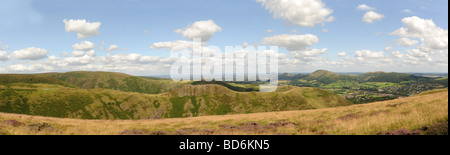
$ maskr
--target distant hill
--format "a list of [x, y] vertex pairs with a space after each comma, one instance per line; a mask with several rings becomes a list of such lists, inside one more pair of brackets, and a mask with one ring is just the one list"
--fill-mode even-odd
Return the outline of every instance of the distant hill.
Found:
[[60, 80], [56, 78], [51, 77], [41, 74], [0, 74], [0, 85], [7, 85], [15, 83], [24, 83], [33, 84], [42, 83], [51, 84], [55, 84], [68, 87], [76, 87], [76, 86]]
[[184, 85], [170, 92], [156, 95], [118, 91], [103, 89], [90, 89], [56, 88], [48, 89], [44, 88], [28, 89], [0, 89], [0, 112], [66, 118], [95, 119], [153, 119], [187, 117], [214, 115], [239, 114], [261, 112], [313, 109], [350, 105], [352, 103], [333, 93], [316, 88], [301, 88], [297, 87], [289, 88], [282, 88], [282, 91], [270, 93], [248, 92], [235, 92], [223, 86], [210, 84], [208, 85]]
[[254, 92], [259, 91], [259, 85], [258, 88], [247, 88], [236, 86], [233, 85], [225, 82], [219, 81], [209, 81], [211, 82], [203, 81], [196, 81], [190, 84], [195, 85], [204, 85], [211, 84], [220, 85], [226, 87], [231, 90], [239, 92]]
[[356, 76], [346, 75], [337, 74], [329, 71], [323, 70], [319, 70], [317, 71], [312, 73], [306, 76], [304, 79], [309, 80], [315, 80], [322, 83], [327, 84], [333, 83], [339, 81], [353, 80], [357, 80], [357, 78]]
[[409, 74], [401, 73], [395, 73], [377, 72], [373, 72], [371, 73], [367, 73], [360, 76], [364, 81], [369, 82], [389, 82], [398, 83], [406, 81], [413, 81], [428, 80], [431, 78], [422, 77]]
[[83, 89], [100, 89], [98, 88], [117, 90], [127, 92], [135, 92], [152, 94], [156, 94], [161, 93], [161, 90], [164, 84], [169, 84], [172, 80], [157, 78], [152, 78], [138, 77], [125, 74], [121, 73], [107, 72], [69, 72], [67, 73], [49, 74], [50, 76], [75, 85]]
[[0, 84], [6, 85], [10, 84], [19, 83], [30, 83], [38, 84], [36, 83], [47, 84], [54, 84], [61, 85], [66, 87], [86, 89], [108, 89], [121, 91], [126, 92], [135, 92], [151, 94], [157, 94], [162, 92], [166, 92], [172, 90], [180, 84], [174, 84], [172, 80], [160, 78], [138, 77], [125, 74], [121, 73], [107, 72], [69, 72], [67, 73], [56, 73], [34, 74], [0, 74]]
[[435, 80], [430, 78], [408, 74], [403, 73], [399, 73], [373, 72], [367, 73], [360, 75], [347, 75], [339, 74], [324, 70], [319, 70], [310, 74], [302, 75], [292, 75], [286, 76], [289, 74], [281, 74], [280, 76], [283, 78], [295, 81], [301, 80], [314, 81], [323, 84], [329, 84], [337, 82], [374, 82], [389, 82], [398, 83], [408, 81], [418, 81]]

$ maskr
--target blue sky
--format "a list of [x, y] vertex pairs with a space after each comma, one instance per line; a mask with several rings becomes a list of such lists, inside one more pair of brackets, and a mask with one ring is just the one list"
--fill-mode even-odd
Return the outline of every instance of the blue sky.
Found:
[[[399, 72], [448, 72], [448, 39], [434, 40], [429, 37], [413, 35], [412, 28], [431, 20], [434, 26], [418, 30], [422, 33], [440, 31], [431, 35], [448, 36], [448, 0], [442, 0], [281, 0], [277, 1], [273, 0], [0, 0], [0, 69], [0, 73], [27, 73], [81, 70], [96, 70], [124, 72], [136, 75], [150, 75], [167, 74], [167, 67], [171, 61], [164, 61], [169, 55], [170, 51], [159, 48], [148, 48], [155, 43], [189, 39], [173, 31], [186, 28], [198, 21], [212, 20], [221, 30], [214, 33], [208, 44], [221, 47], [241, 45], [244, 41], [250, 44], [261, 44], [265, 38], [283, 35], [299, 36], [309, 34], [316, 36], [320, 41], [308, 46], [294, 51], [280, 45], [281, 53], [286, 54], [289, 60], [283, 61], [285, 66], [280, 67], [282, 72], [309, 72], [319, 69], [324, 69], [340, 72], [394, 71]], [[323, 4], [322, 8], [333, 11], [322, 16], [335, 18], [331, 21], [319, 20], [312, 26], [301, 25], [296, 21], [309, 16], [300, 13], [275, 18], [276, 13], [287, 14], [283, 10], [292, 9], [297, 10], [312, 9], [293, 1], [302, 1], [313, 4]], [[97, 22], [102, 23], [98, 30], [101, 34], [79, 39], [74, 31], [66, 32], [64, 20], [85, 20], [90, 23]], [[136, 69], [140, 63], [121, 61], [116, 64], [105, 64], [105, 61], [118, 61], [112, 56], [125, 57], [134, 54], [160, 59], [144, 66], [149, 70]], [[73, 57], [73, 45], [86, 40], [95, 44], [95, 55]], [[375, 18], [372, 23], [364, 22], [362, 17], [370, 11], [383, 16], [379, 19]], [[38, 51], [37, 49], [45, 50], [44, 55], [35, 57], [22, 56], [18, 54], [28, 54]], [[309, 55], [304, 53], [312, 49], [327, 49], [324, 53]], [[397, 41], [401, 38], [408, 38], [409, 42], [416, 40], [417, 43], [406, 46]], [[408, 34], [391, 34], [403, 27], [411, 30]], [[120, 49], [109, 52], [98, 48], [107, 48], [111, 45], [117, 45]], [[303, 56], [308, 55], [308, 59], [291, 57], [293, 52]], [[356, 8], [363, 4], [371, 8], [363, 10]], [[411, 19], [408, 26], [402, 20], [406, 18]], [[82, 63], [66, 63], [84, 60], [88, 62]], [[266, 41], [264, 45], [276, 45]], [[288, 6], [279, 3], [295, 4]], [[433, 41], [440, 43], [437, 47]], [[268, 33], [268, 29], [274, 32]]]

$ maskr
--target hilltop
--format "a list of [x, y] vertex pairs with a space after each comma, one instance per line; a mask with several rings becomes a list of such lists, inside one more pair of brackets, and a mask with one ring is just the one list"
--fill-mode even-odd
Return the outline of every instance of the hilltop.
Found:
[[357, 77], [354, 76], [337, 74], [329, 71], [323, 70], [319, 70], [317, 71], [312, 73], [303, 78], [306, 80], [312, 80], [325, 84], [329, 84], [340, 81], [344, 81], [357, 80]]
[[126, 92], [135, 92], [151, 94], [156, 94], [168, 91], [172, 89], [177, 86], [171, 80], [167, 79], [156, 78], [138, 77], [125, 74], [121, 73], [109, 72], [97, 72], [77, 71], [79, 72], [55, 73], [33, 74], [0, 74], [0, 85], [7, 85], [20, 83], [29, 84], [55, 84], [67, 87], [85, 89], [108, 89], [121, 91]]
[[378, 71], [380, 72], [372, 72], [366, 73], [360, 76], [364, 81], [369, 82], [390, 82], [397, 83], [409, 81], [415, 81], [430, 80], [430, 78], [412, 75], [410, 74], [401, 73], [397, 73], [393, 72], [389, 73]]
[[51, 74], [50, 76], [75, 85], [82, 89], [97, 89], [99, 88], [104, 89], [108, 89], [117, 90], [125, 92], [135, 92], [151, 94], [156, 94], [161, 93], [164, 86], [170, 84], [172, 81], [168, 79], [153, 79], [142, 77], [138, 77], [125, 74], [121, 73], [107, 72], [67, 72], [69, 73]]
[[10, 84], [19, 83], [38, 84], [38, 83], [55, 84], [68, 87], [77, 87], [73, 85], [55, 78], [51, 77], [41, 74], [0, 74], [0, 85], [9, 86]]
[[361, 135], [394, 134], [448, 135], [448, 89], [434, 90], [406, 98], [360, 105], [311, 110], [276, 112], [215, 116], [206, 116], [191, 118], [183, 118], [152, 120], [107, 121], [52, 118], [45, 117], [0, 113], [0, 134], [10, 134], [14, 135], [31, 134], [40, 135], [44, 134], [67, 135], [79, 134], [84, 135], [116, 135], [121, 134], [130, 135], [164, 135], [168, 134], [179, 135], [261, 135], [279, 134], [288, 135]]

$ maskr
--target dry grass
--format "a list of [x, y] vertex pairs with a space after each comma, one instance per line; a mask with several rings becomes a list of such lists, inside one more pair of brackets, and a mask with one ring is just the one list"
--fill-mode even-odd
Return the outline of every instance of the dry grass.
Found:
[[[436, 90], [419, 95], [406, 98], [360, 105], [313, 110], [278, 112], [260, 113], [239, 115], [211, 116], [202, 117], [156, 120], [119, 120], [115, 121], [93, 120], [64, 119], [1, 113], [0, 114], [0, 134], [23, 135], [33, 134], [44, 135], [48, 134], [65, 135], [116, 135], [125, 130], [139, 130], [151, 132], [156, 131], [166, 131], [169, 133], [182, 129], [193, 128], [199, 130], [214, 130], [214, 132], [208, 132], [207, 134], [235, 134], [239, 135], [244, 134], [276, 134], [315, 135], [319, 134], [336, 135], [373, 135], [383, 131], [387, 131], [403, 129], [413, 130], [442, 121], [448, 121], [448, 89], [444, 90]], [[299, 124], [294, 127], [282, 127], [262, 133], [234, 130], [222, 130], [219, 126], [223, 124], [234, 125], [250, 122], [256, 122], [263, 125], [266, 125], [283, 120]], [[34, 123], [48, 123], [53, 126], [57, 130], [47, 131], [30, 131], [27, 125]], [[1, 123], [7, 120], [16, 120], [25, 124], [25, 125], [17, 127], [9, 126]], [[206, 134], [201, 132], [194, 132], [186, 134]]]

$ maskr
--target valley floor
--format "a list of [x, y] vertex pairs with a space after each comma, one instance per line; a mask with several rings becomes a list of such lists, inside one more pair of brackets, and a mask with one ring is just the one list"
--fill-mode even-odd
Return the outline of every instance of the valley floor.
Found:
[[[424, 126], [433, 127], [435, 123], [449, 122], [448, 121], [448, 89], [425, 92], [421, 94], [406, 98], [365, 104], [323, 109], [311, 110], [278, 112], [260, 113], [236, 115], [214, 116], [153, 120], [116, 120], [112, 121], [98, 120], [89, 120], [67, 119], [0, 113], [0, 134], [11, 135], [112, 135], [126, 134], [163, 135], [169, 134], [182, 135], [270, 135], [276, 134], [299, 135], [374, 135], [389, 131], [405, 133], [419, 129], [424, 130]], [[447, 123], [446, 128], [448, 135], [448, 123]], [[422, 134], [418, 132], [415, 134]]]

